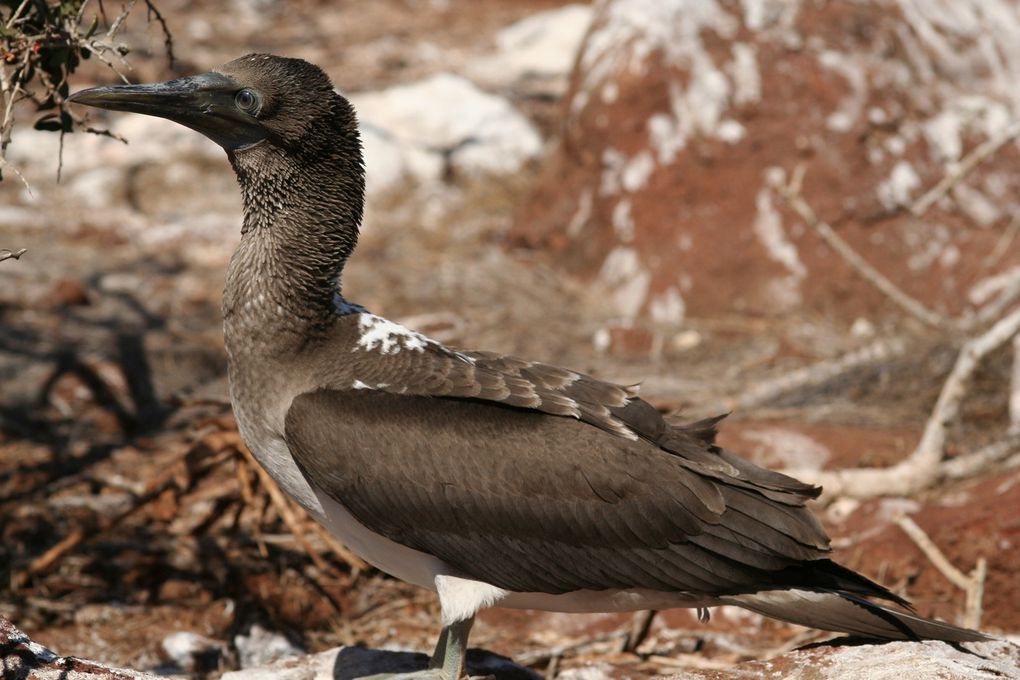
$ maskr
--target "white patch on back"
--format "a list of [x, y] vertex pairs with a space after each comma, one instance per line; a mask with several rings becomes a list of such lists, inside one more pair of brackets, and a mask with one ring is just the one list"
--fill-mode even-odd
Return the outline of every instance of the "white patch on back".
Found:
[[370, 313], [361, 313], [359, 317], [359, 329], [362, 333], [356, 345], [367, 351], [373, 351], [377, 349], [383, 354], [395, 354], [404, 349], [422, 352], [431, 341], [422, 334], [411, 330], [401, 325]]

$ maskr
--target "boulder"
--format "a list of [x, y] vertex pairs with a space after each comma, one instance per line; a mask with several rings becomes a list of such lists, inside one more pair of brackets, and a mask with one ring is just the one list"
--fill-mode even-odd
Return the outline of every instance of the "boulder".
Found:
[[591, 23], [593, 9], [587, 5], [572, 4], [533, 14], [504, 28], [496, 35], [496, 50], [483, 58], [468, 62], [465, 66], [465, 74], [474, 81], [488, 88], [523, 90], [536, 95], [562, 96], [580, 45]]
[[526, 162], [538, 156], [542, 149], [542, 141], [534, 126], [505, 99], [482, 91], [465, 78], [449, 73], [441, 73], [417, 82], [399, 85], [379, 91], [349, 95], [362, 121], [368, 189], [374, 192], [387, 187], [405, 176], [425, 183], [437, 181], [447, 173], [474, 174], [510, 174], [519, 171]]
[[547, 251], [551, 261], [605, 291], [606, 304], [622, 318], [676, 325], [688, 314], [752, 313], [777, 314], [803, 307], [849, 322], [896, 309], [842, 260], [786, 206], [776, 190], [800, 164], [806, 172], [802, 195], [855, 249], [906, 292], [947, 313], [958, 313], [998, 273], [1020, 263], [1020, 249], [1000, 247], [1018, 206], [1017, 143], [1011, 141], [959, 182], [920, 220], [905, 208], [959, 165], [971, 149], [1004, 133], [1020, 114], [1015, 85], [1020, 76], [1016, 37], [1020, 32], [1020, 6], [996, 0], [934, 0], [917, 4], [882, 0], [836, 3], [712, 0], [604, 0], [596, 5], [592, 28], [584, 40], [562, 109], [562, 135], [516, 216], [510, 243]]
[[929, 680], [936, 677], [942, 680], [967, 680], [1020, 678], [1020, 647], [1005, 641], [991, 641], [955, 647], [944, 642], [890, 642], [878, 645], [844, 638], [836, 641], [808, 646], [765, 660], [742, 663], [724, 671], [708, 670], [693, 670], [669, 677], [679, 680], [729, 680], [735, 678], [782, 678], [786, 680]]

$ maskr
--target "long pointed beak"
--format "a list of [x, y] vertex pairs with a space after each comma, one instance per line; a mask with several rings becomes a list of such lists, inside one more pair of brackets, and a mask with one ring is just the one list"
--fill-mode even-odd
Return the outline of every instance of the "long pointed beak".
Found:
[[257, 143], [267, 137], [267, 132], [257, 119], [239, 109], [235, 103], [235, 95], [243, 87], [231, 78], [215, 72], [146, 85], [120, 85], [96, 87], [77, 92], [69, 97], [67, 101], [105, 109], [139, 113], [169, 119], [202, 133], [227, 150], [237, 150]]

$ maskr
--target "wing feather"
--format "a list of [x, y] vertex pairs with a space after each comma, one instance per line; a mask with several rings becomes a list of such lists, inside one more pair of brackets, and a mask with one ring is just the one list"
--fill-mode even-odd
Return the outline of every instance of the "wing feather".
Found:
[[[748, 488], [754, 478], [728, 480], [715, 468], [706, 473], [682, 455], [692, 443], [671, 452], [645, 438], [627, 439], [573, 418], [551, 417], [535, 409], [509, 408], [477, 399], [448, 400], [361, 389], [316, 391], [296, 397], [286, 417], [286, 436], [292, 455], [311, 483], [334, 498], [370, 529], [404, 545], [435, 555], [468, 576], [511, 590], [554, 593], [580, 589], [629, 588], [736, 593], [761, 586], [784, 568], [824, 556], [828, 548], [824, 533], [805, 507], [776, 502]], [[544, 385], [563, 376], [548, 371]], [[520, 363], [503, 362], [523, 373]]]

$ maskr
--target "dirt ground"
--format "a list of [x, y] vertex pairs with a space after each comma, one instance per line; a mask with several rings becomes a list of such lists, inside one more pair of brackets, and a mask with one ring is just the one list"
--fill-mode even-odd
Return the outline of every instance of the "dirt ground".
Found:
[[[223, 272], [236, 238], [240, 217], [202, 229], [176, 229], [209, 213], [239, 215], [239, 200], [227, 162], [197, 155], [169, 168], [153, 162], [133, 168], [120, 205], [83, 209], [80, 194], [45, 171], [32, 177], [34, 197], [15, 181], [0, 183], [3, 244], [29, 248], [22, 260], [0, 265], [0, 614], [54, 650], [128, 667], [179, 672], [161, 645], [169, 633], [188, 630], [224, 643], [222, 650], [188, 671], [212, 675], [239, 665], [232, 640], [256, 623], [284, 634], [310, 652], [342, 644], [426, 651], [437, 633], [438, 607], [433, 596], [349, 560], [293, 508], [276, 503], [243, 451], [227, 401], [219, 309]], [[534, 168], [498, 181], [461, 178], [438, 193], [393, 192], [371, 206], [359, 249], [345, 274], [345, 288], [358, 302], [452, 344], [516, 353], [625, 382], [646, 381], [645, 398], [680, 417], [700, 417], [764, 380], [867, 343], [824, 318], [737, 316], [688, 318], [682, 338], [654, 352], [643, 345], [602, 356], [591, 340], [612, 316], [597, 293], [578, 284], [540, 252], [506, 247], [514, 209], [536, 176]], [[498, 28], [556, 1], [209, 2], [199, 10], [183, 0], [159, 2], [176, 40], [177, 65], [168, 71], [156, 28], [135, 17], [128, 34], [138, 81], [196, 72], [252, 50], [281, 52], [319, 62], [343, 89], [366, 90], [434, 72], [484, 53]], [[943, 486], [918, 498], [863, 502], [848, 518], [819, 506], [836, 543], [835, 558], [913, 600], [919, 613], [959, 621], [965, 595], [946, 580], [892, 521], [897, 511], [908, 511], [961, 570], [970, 571], [979, 556], [988, 560], [983, 627], [993, 633], [1020, 634], [1020, 470], [995, 468], [975, 479]], [[879, 327], [910, 342], [911, 352], [732, 415], [722, 430], [720, 443], [769, 467], [798, 466], [788, 452], [818, 452], [828, 469], [891, 464], [912, 451], [957, 349], [933, 334], [891, 318]], [[549, 673], [592, 667], [618, 677], [640, 677], [708, 664], [720, 667], [828, 636], [723, 607], [706, 626], [686, 609], [660, 613], [635, 653], [621, 651], [632, 615], [574, 615], [491, 610], [481, 614], [471, 642]], [[1007, 405], [1002, 386], [1012, 358], [1000, 351], [986, 365], [953, 433], [954, 453], [995, 440], [1005, 427]], [[514, 101], [546, 133], [555, 130], [556, 103], [526, 98]], [[94, 63], [80, 74], [83, 83], [110, 78]], [[444, 209], [424, 228], [420, 218], [436, 200]]]

